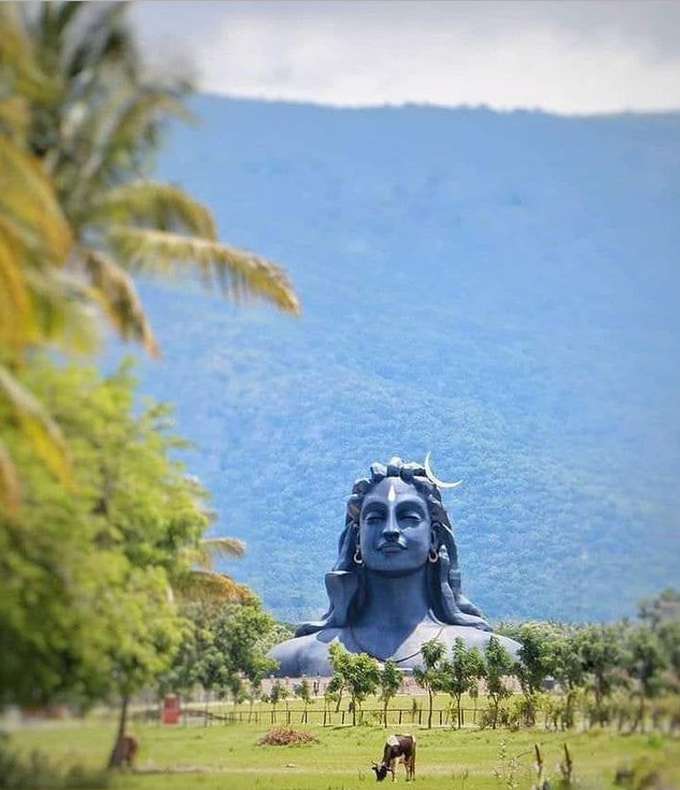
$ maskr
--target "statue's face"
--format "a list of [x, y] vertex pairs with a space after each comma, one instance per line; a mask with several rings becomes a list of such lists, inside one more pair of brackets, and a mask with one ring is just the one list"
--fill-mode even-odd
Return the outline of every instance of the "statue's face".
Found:
[[410, 573], [426, 564], [432, 542], [431, 533], [431, 522], [426, 502], [414, 487], [399, 478], [388, 477], [378, 483], [364, 498], [360, 515], [359, 534], [362, 559], [368, 569], [388, 573]]

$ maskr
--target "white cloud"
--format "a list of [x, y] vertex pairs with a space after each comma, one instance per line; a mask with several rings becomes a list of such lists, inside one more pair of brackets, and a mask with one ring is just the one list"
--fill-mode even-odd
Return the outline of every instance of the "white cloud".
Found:
[[164, 59], [174, 47], [195, 61], [201, 89], [225, 95], [302, 100], [350, 106], [411, 102], [447, 105], [484, 104], [498, 108], [536, 107], [563, 113], [611, 112], [626, 109], [649, 110], [680, 109], [680, 5], [665, 0], [522, 2], [512, 0], [428, 2], [365, 1], [341, 2], [141, 2], [134, 10], [144, 39], [154, 57]]

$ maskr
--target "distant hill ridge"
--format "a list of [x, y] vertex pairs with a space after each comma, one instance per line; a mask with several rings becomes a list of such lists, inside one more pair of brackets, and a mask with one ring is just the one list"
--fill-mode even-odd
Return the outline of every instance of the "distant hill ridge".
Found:
[[214, 209], [224, 238], [280, 261], [291, 274], [304, 306], [301, 320], [285, 317], [266, 307], [233, 308], [191, 286], [174, 289], [146, 283], [141, 290], [164, 350], [163, 363], [142, 362], [143, 389], [177, 404], [179, 432], [198, 444], [189, 464], [213, 493], [222, 532], [246, 539], [247, 558], [228, 566], [229, 572], [253, 586], [276, 615], [291, 621], [318, 615], [326, 605], [322, 574], [332, 565], [352, 481], [394, 454], [421, 462], [429, 449], [436, 474], [465, 481], [444, 496], [457, 532], [465, 592], [492, 618], [604, 619], [634, 613], [636, 600], [680, 579], [680, 273], [680, 114], [566, 118], [534, 113], [407, 106], [351, 110], [200, 96], [194, 104], [202, 126], [174, 129], [159, 166], [162, 177], [181, 183]]

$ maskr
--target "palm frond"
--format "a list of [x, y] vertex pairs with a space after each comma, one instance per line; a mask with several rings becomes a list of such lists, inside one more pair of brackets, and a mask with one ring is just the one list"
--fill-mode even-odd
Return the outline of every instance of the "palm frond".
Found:
[[20, 266], [17, 265], [17, 253], [15, 240], [11, 232], [7, 233], [0, 215], [0, 339], [16, 351], [20, 351], [32, 336], [31, 314], [29, 294], [25, 276]]
[[112, 75], [104, 91], [105, 100], [81, 102], [80, 109], [87, 111], [75, 122], [71, 123], [68, 132], [68, 147], [77, 154], [77, 161], [70, 162], [68, 153], [64, 152], [55, 165], [55, 171], [65, 167], [60, 183], [60, 190], [69, 208], [68, 215], [77, 225], [83, 222], [79, 210], [84, 208], [86, 218], [89, 204], [100, 191], [120, 182], [122, 171], [128, 177], [133, 172], [141, 171], [145, 155], [158, 143], [160, 121], [172, 117], [189, 121], [193, 116], [182, 102], [180, 92], [163, 86], [131, 87], [126, 79], [117, 79]]
[[136, 339], [153, 355], [158, 355], [159, 351], [154, 336], [131, 277], [107, 254], [94, 248], [84, 247], [79, 250], [79, 255], [97, 299], [103, 308], [108, 318], [124, 339]]
[[199, 274], [204, 285], [208, 287], [217, 287], [224, 295], [237, 301], [249, 298], [265, 298], [282, 310], [297, 315], [300, 311], [299, 302], [283, 269], [270, 261], [249, 252], [218, 242], [161, 231], [113, 225], [107, 229], [109, 242], [118, 256], [135, 270], [144, 272], [177, 273], [177, 264], [182, 263], [192, 263], [199, 267]]
[[175, 591], [180, 599], [187, 601], [223, 601], [242, 602], [248, 600], [252, 597], [252, 592], [244, 585], [238, 583], [225, 574], [201, 570], [193, 570], [183, 580], [175, 585]]
[[0, 364], [0, 401], [21, 426], [23, 434], [31, 443], [36, 454], [63, 483], [70, 483], [69, 453], [59, 427], [32, 394], [18, 382], [8, 369]]
[[3, 81], [15, 95], [26, 95], [32, 98], [43, 98], [53, 92], [55, 86], [49, 76], [41, 70], [37, 62], [35, 49], [32, 45], [29, 32], [25, 24], [21, 11], [24, 4], [15, 2], [1, 2], [0, 7], [0, 66], [2, 70]]
[[50, 184], [33, 158], [8, 139], [0, 138], [0, 338], [17, 351], [38, 340], [51, 339], [43, 331], [45, 324], [41, 322], [38, 304], [45, 304], [45, 300], [39, 298], [40, 289], [51, 290], [55, 295], [59, 289], [53, 281], [60, 271], [71, 244], [70, 230], [61, 212]]
[[215, 537], [202, 539], [197, 546], [187, 551], [187, 557], [189, 561], [199, 566], [203, 571], [210, 571], [213, 567], [215, 559], [222, 557], [227, 558], [240, 558], [245, 552], [246, 546], [244, 542], [236, 538], [230, 537]]
[[109, 223], [137, 225], [148, 225], [159, 230], [179, 230], [211, 240], [217, 241], [215, 225], [211, 212], [205, 206], [194, 199], [177, 186], [145, 180], [137, 180], [111, 188], [103, 193], [90, 207], [87, 218], [92, 224]]
[[62, 6], [80, 5], [79, 9], [63, 8], [60, 22], [62, 31], [72, 24], [74, 16], [80, 17], [89, 16], [84, 30], [79, 33], [76, 45], [69, 50], [65, 70], [71, 78], [81, 78], [88, 73], [92, 74], [102, 68], [110, 69], [112, 65], [120, 66], [134, 79], [139, 65], [139, 58], [132, 34], [124, 18], [130, 3], [123, 1], [99, 4], [63, 2]]
[[18, 511], [20, 503], [21, 493], [20, 484], [15, 467], [4, 444], [0, 440], [0, 503], [6, 508], [6, 512], [11, 516], [15, 515]]
[[0, 131], [4, 131], [12, 140], [16, 142], [24, 138], [30, 121], [30, 112], [28, 104], [23, 96], [15, 95], [10, 95], [8, 96], [0, 96]]
[[[50, 265], [60, 265], [64, 260], [71, 244], [71, 236], [69, 228], [57, 202], [51, 185], [34, 159], [5, 137], [0, 145], [0, 216], [22, 228], [26, 238], [26, 246], [34, 248], [39, 245], [39, 253], [47, 258], [46, 263]], [[17, 260], [17, 265], [24, 263]]]
[[79, 278], [64, 270], [54, 270], [44, 277], [43, 273], [28, 269], [24, 273], [29, 291], [31, 303], [32, 334], [31, 338], [34, 342], [47, 343], [64, 350], [88, 353], [93, 351], [99, 342], [94, 321], [95, 316], [94, 305], [99, 302], [98, 294]]

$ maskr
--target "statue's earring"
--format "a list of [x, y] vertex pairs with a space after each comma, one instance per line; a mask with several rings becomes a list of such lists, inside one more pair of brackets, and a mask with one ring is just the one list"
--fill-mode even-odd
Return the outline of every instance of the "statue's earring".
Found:
[[437, 538], [436, 534], [433, 529], [431, 532], [431, 546], [428, 554], [428, 558], [429, 562], [434, 563], [438, 561], [439, 557], [438, 552], [436, 547], [437, 543]]
[[355, 552], [353, 557], [353, 561], [358, 565], [362, 565], [363, 564], [363, 560], [361, 556], [360, 549], [360, 545], [358, 541], [357, 542]]

